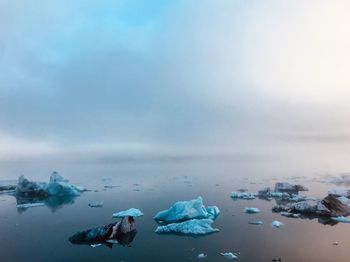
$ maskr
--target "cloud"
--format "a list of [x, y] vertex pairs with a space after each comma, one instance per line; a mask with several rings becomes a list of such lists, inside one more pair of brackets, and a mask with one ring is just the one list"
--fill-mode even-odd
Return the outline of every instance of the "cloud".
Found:
[[349, 36], [347, 32], [350, 22], [348, 17], [349, 5], [346, 1], [203, 1], [58, 1], [48, 4], [37, 1], [24, 1], [20, 6], [12, 1], [0, 1], [0, 114], [0, 131], [34, 145], [39, 142], [59, 148], [75, 149], [90, 146], [98, 147], [125, 148], [137, 144], [142, 148], [154, 149], [165, 148], [236, 148], [245, 139], [248, 143], [295, 132], [299, 134], [323, 133], [346, 133], [349, 128], [347, 120], [350, 111], [347, 101], [350, 79], [346, 71], [350, 65]]

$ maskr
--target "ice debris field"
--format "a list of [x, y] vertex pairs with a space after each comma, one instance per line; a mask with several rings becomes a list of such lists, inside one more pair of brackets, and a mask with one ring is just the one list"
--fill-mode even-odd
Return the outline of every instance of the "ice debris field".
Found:
[[[330, 220], [334, 223], [350, 223], [350, 219], [346, 216], [350, 215], [350, 189], [335, 189], [329, 190], [327, 195], [322, 199], [308, 197], [298, 192], [309, 190], [301, 185], [294, 185], [287, 183], [278, 182], [273, 189], [267, 187], [257, 192], [250, 192], [245, 189], [240, 189], [231, 193], [231, 198], [235, 200], [245, 200], [249, 203], [256, 198], [270, 201], [275, 200], [277, 204], [272, 207], [272, 212], [278, 213], [282, 216], [294, 218], [302, 218], [306, 216], [313, 216], [322, 217], [327, 224]], [[201, 196], [191, 200], [174, 202], [170, 207], [155, 214], [154, 219], [158, 224], [154, 233], [162, 234], [205, 235], [221, 231], [213, 225], [220, 214], [220, 209], [216, 206], [205, 206]], [[88, 189], [72, 184], [66, 178], [53, 171], [48, 182], [33, 182], [23, 176], [19, 177], [17, 184], [0, 186], [0, 193], [14, 196], [17, 201], [17, 209], [24, 209], [51, 205], [53, 199], [68, 199], [68, 201], [79, 196]], [[134, 240], [136, 233], [136, 227], [135, 218], [143, 216], [143, 212], [135, 207], [130, 209], [114, 212], [111, 217], [122, 219], [120, 221], [77, 232], [68, 239], [73, 244], [88, 245], [93, 248], [105, 245], [109, 247], [115, 244], [122, 245], [128, 245]], [[262, 210], [250, 205], [242, 211], [253, 217]], [[218, 252], [221, 256], [228, 259], [238, 259], [240, 253], [227, 252]], [[286, 226], [281, 221], [275, 220], [269, 222], [272, 228], [280, 228]], [[103, 208], [103, 202], [92, 202], [87, 205], [92, 208]], [[248, 224], [259, 226], [263, 225], [265, 221], [252, 219]], [[208, 255], [200, 252], [197, 259], [205, 259]]]

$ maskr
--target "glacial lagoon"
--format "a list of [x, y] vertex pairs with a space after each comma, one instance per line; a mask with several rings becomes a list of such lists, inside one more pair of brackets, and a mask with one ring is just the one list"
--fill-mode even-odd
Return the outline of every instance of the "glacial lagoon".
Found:
[[[33, 163], [24, 162], [16, 163], [2, 163], [1, 168], [1, 183], [15, 182], [21, 173], [31, 180], [47, 182], [52, 171], [57, 170], [74, 184], [89, 189], [77, 197], [59, 201], [50, 201], [41, 206], [29, 208], [17, 208], [16, 198], [7, 194], [0, 194], [0, 217], [1, 261], [172, 261], [196, 261], [200, 255], [202, 261], [227, 261], [220, 253], [229, 252], [238, 254], [238, 261], [307, 261], [346, 261], [350, 256], [349, 241], [350, 225], [345, 223], [323, 223], [318, 217], [302, 218], [287, 218], [271, 211], [276, 202], [257, 198], [252, 200], [235, 200], [230, 197], [231, 192], [243, 188], [256, 192], [267, 186], [273, 187], [275, 183], [283, 181], [306, 186], [310, 190], [302, 193], [310, 197], [323, 198], [329, 189], [346, 188], [346, 184], [333, 184], [330, 178], [339, 176], [346, 165], [317, 165], [318, 161], [292, 163], [286, 160], [254, 157], [221, 159], [182, 159], [105, 161], [88, 163], [55, 163], [51, 162]], [[193, 199], [202, 195], [205, 206], [217, 205], [221, 212], [213, 224], [221, 231], [202, 236], [192, 236], [177, 234], [160, 234], [154, 233], [158, 225], [154, 218], [156, 213], [169, 207], [177, 201]], [[112, 217], [113, 213], [137, 207], [145, 214], [136, 218], [137, 232], [130, 243], [123, 245], [101, 246], [73, 245], [68, 238], [79, 231], [116, 222], [121, 219]], [[244, 213], [246, 207], [257, 207], [261, 212], [254, 214]], [[275, 220], [282, 222], [283, 226], [276, 229], [270, 225]], [[88, 205], [92, 203], [103, 203], [94, 207]], [[254, 224], [253, 221], [262, 221], [264, 224]]]

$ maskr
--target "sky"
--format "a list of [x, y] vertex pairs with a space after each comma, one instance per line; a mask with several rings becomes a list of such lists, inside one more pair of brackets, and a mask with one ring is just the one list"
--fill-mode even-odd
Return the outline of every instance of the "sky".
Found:
[[221, 152], [248, 151], [262, 143], [267, 147], [273, 143], [294, 141], [330, 143], [350, 141], [350, 30], [350, 2], [346, 0], [265, 0], [149, 0], [145, 1], [127, 0], [71, 0], [50, 1], [28, 0], [19, 1], [0, 0], [0, 158], [100, 151], [117, 152]]

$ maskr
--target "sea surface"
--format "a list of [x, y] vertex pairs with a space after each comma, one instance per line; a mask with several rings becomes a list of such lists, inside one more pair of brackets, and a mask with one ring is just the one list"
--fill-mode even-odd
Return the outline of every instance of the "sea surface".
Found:
[[[307, 195], [321, 198], [326, 196], [328, 189], [341, 187], [324, 181], [326, 176], [336, 176], [350, 169], [350, 163], [345, 155], [325, 155], [318, 157], [311, 153], [303, 151], [299, 154], [267, 156], [238, 156], [211, 158], [186, 158], [134, 159], [69, 162], [51, 161], [7, 161], [0, 164], [0, 182], [14, 181], [22, 174], [32, 180], [47, 182], [52, 171], [57, 171], [72, 183], [90, 189], [80, 196], [65, 203], [55, 203], [49, 206], [20, 209], [16, 208], [16, 198], [5, 194], [0, 195], [0, 261], [143, 261], [196, 261], [198, 254], [203, 253], [208, 256], [203, 261], [226, 261], [221, 252], [239, 252], [238, 261], [273, 261], [273, 259], [292, 262], [310, 261], [350, 261], [350, 224], [324, 225], [316, 219], [299, 219], [283, 217], [271, 211], [275, 201], [259, 200], [234, 200], [230, 198], [230, 192], [244, 187], [250, 191], [256, 191], [267, 186], [273, 187], [276, 182], [287, 182], [301, 184], [308, 187]], [[157, 226], [153, 218], [157, 212], [169, 208], [175, 201], [192, 199], [202, 195], [205, 205], [217, 205], [222, 212], [214, 223], [214, 227], [219, 228], [220, 232], [198, 237], [168, 234], [160, 235], [154, 232]], [[93, 248], [87, 245], [73, 245], [67, 239], [76, 232], [117, 221], [111, 215], [117, 211], [125, 210], [132, 207], [139, 208], [145, 215], [136, 219], [137, 233], [130, 246], [115, 245], [111, 248], [103, 246]], [[244, 214], [244, 207], [257, 207], [262, 211], [258, 214]], [[278, 220], [286, 224], [281, 228], [273, 228], [270, 223], [274, 220]], [[103, 202], [103, 208], [90, 208], [88, 203]], [[248, 224], [256, 220], [261, 220], [265, 223], [260, 226]]]

